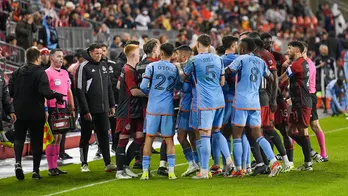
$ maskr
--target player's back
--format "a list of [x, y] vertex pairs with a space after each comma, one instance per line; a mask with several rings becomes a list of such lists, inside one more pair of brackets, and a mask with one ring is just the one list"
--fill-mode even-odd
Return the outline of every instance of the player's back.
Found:
[[221, 75], [224, 75], [224, 67], [222, 61], [220, 57], [214, 54], [208, 53], [203, 53], [192, 57], [188, 63], [188, 69], [192, 69], [192, 75], [194, 83], [194, 91], [193, 95], [195, 99], [194, 100], [194, 105], [197, 104], [199, 109], [206, 110], [214, 109], [223, 108], [225, 104], [221, 85], [220, 84], [220, 79]]
[[180, 91], [180, 105], [179, 107], [180, 111], [185, 112], [189, 112], [191, 107], [192, 99], [192, 87], [191, 83], [187, 82], [183, 82], [183, 84]]
[[242, 55], [237, 58], [232, 64], [231, 69], [235, 69], [233, 68], [233, 64], [240, 66], [237, 73], [236, 86], [235, 104], [236, 109], [248, 109], [246, 110], [255, 109], [260, 109], [259, 95], [259, 91], [260, 85], [262, 78], [265, 73], [269, 73], [265, 63], [262, 59], [252, 54], [249, 55]]
[[[227, 102], [232, 102], [234, 98], [235, 90], [235, 82], [236, 74], [237, 73], [233, 72], [228, 75], [225, 75], [226, 80], [228, 87], [228, 89], [224, 90], [223, 91], [226, 103]], [[238, 55], [231, 53], [223, 55], [221, 57], [223, 61], [224, 67], [228, 67], [238, 56]]]
[[176, 66], [168, 61], [161, 60], [157, 62], [151, 63], [148, 65], [146, 69], [149, 69], [151, 74], [151, 78], [149, 96], [147, 112], [151, 114], [162, 115], [174, 115], [173, 96], [174, 89], [178, 79], [178, 72]]

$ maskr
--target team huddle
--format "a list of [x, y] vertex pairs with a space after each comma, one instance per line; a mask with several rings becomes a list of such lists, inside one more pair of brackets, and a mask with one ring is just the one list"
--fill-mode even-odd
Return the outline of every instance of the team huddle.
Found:
[[[210, 36], [203, 34], [199, 36], [193, 49], [186, 45], [176, 48], [170, 43], [158, 44], [160, 60], [149, 62], [142, 74], [142, 78], [139, 77], [138, 63], [140, 59], [138, 44], [129, 44], [123, 49], [128, 63], [123, 67], [117, 86], [119, 90], [116, 130], [119, 134], [119, 138], [116, 153], [117, 168], [116, 179], [127, 179], [138, 176], [130, 170], [129, 163], [138, 153], [143, 155], [139, 159], [142, 164], [143, 173], [140, 180], [147, 180], [151, 177], [150, 168], [152, 145], [156, 136], [163, 136], [165, 147], [161, 149], [166, 156], [161, 161], [162, 174], [171, 179], [177, 179], [174, 170], [176, 156], [174, 140], [175, 129], [189, 167], [181, 176], [188, 176], [195, 174], [192, 179], [208, 179], [216, 175], [223, 175], [227, 177], [242, 177], [246, 175], [268, 174], [270, 178], [295, 169], [293, 161], [293, 145], [294, 141], [301, 146], [304, 156], [304, 164], [296, 170], [305, 171], [313, 170], [312, 159], [318, 162], [328, 161], [325, 146], [325, 137], [320, 127], [316, 110], [315, 81], [315, 64], [306, 56], [307, 48], [306, 42], [292, 41], [288, 46], [289, 61], [281, 54], [271, 50], [272, 36], [267, 33], [250, 32], [242, 34], [239, 39], [232, 36], [225, 36], [222, 40], [225, 54], [218, 56], [212, 50]], [[308, 126], [312, 127], [316, 134], [320, 145], [320, 154], [312, 149], [309, 138]], [[174, 98], [178, 93], [180, 98], [179, 111], [175, 119], [174, 106]], [[133, 147], [136, 153], [129, 153], [132, 149], [125, 150], [130, 137], [134, 138]], [[275, 129], [275, 127], [281, 132], [284, 141], [284, 145]], [[214, 161], [213, 165], [208, 167], [211, 154]], [[274, 155], [273, 146], [277, 148], [280, 155]], [[222, 153], [223, 168], [220, 168], [220, 157]], [[288, 105], [291, 105], [291, 110], [288, 116]], [[255, 161], [251, 161], [250, 151]], [[278, 161], [282, 160], [283, 165]]]

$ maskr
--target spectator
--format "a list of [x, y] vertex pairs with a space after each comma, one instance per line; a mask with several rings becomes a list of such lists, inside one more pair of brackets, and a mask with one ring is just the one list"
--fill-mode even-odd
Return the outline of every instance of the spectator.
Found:
[[48, 69], [50, 66], [50, 51], [46, 48], [44, 48], [40, 50], [41, 66], [42, 67], [45, 69]]
[[338, 8], [337, 4], [335, 3], [334, 3], [332, 8], [332, 12], [335, 24], [335, 26], [336, 36], [337, 36], [344, 33], [344, 32], [347, 28], [347, 24], [344, 18], [344, 17], [341, 12]]
[[7, 35], [6, 42], [14, 46], [18, 45], [17, 44], [17, 40], [15, 36], [16, 35], [9, 35], [8, 37]]
[[37, 30], [37, 28], [35, 24], [33, 24], [33, 19], [32, 12], [29, 10], [23, 10], [22, 13], [23, 18], [17, 23], [15, 31], [17, 40], [18, 40], [18, 44], [19, 46], [25, 48], [23, 49], [27, 49], [30, 47], [31, 47], [33, 39], [33, 32], [34, 34]]
[[115, 35], [113, 39], [113, 42], [110, 47], [111, 49], [114, 48], [122, 48], [122, 44], [121, 37], [119, 35]]
[[59, 48], [59, 43], [58, 34], [54, 26], [53, 25], [52, 17], [50, 16], [45, 16], [43, 20], [43, 25], [42, 27], [39, 31], [39, 40], [43, 40], [44, 42], [44, 46], [51, 50], [58, 48]]
[[66, 11], [65, 10], [61, 10], [59, 13], [59, 21], [57, 25], [57, 27], [69, 27], [69, 18]]
[[162, 44], [168, 42], [168, 37], [165, 35], [161, 35], [159, 38], [160, 44]]
[[[36, 47], [40, 50], [44, 48], [44, 41], [41, 39], [40, 38], [37, 42]], [[33, 46], [34, 46], [34, 45], [33, 44]]]
[[1, 9], [0, 16], [0, 31], [5, 31], [7, 30], [6, 27], [7, 22], [8, 18], [10, 15], [12, 11], [12, 8], [10, 4], [11, 1], [5, 0], [4, 0], [0, 2], [0, 6], [2, 10]]
[[58, 16], [55, 10], [54, 11], [54, 6], [52, 6], [52, 3], [48, 0], [47, 0], [44, 5], [44, 8], [42, 10], [45, 14], [45, 16], [51, 16], [54, 24], [52, 25], [55, 26], [56, 26], [56, 24], [59, 20]]
[[33, 21], [34, 19], [33, 23], [37, 26], [41, 26], [42, 24], [43, 19], [42, 21], [43, 18], [41, 16], [40, 12], [34, 12], [33, 15]]
[[286, 14], [284, 10], [279, 10], [279, 8], [275, 5], [271, 8], [273, 9], [268, 9], [265, 14], [265, 16], [266, 20], [270, 21], [274, 23], [282, 23], [285, 19]]
[[135, 19], [136, 25], [136, 29], [139, 30], [148, 30], [148, 26], [151, 21], [150, 17], [148, 15], [148, 11], [146, 10], [142, 11]]
[[131, 41], [131, 37], [129, 33], [123, 33], [122, 36], [122, 47], [124, 48], [126, 44], [130, 39]]
[[96, 20], [101, 22], [102, 21], [103, 21], [105, 17], [103, 13], [102, 12], [101, 4], [98, 2], [94, 4], [94, 8], [95, 8], [92, 13], [92, 17], [96, 17]]
[[123, 7], [124, 13], [123, 20], [122, 18], [123, 22], [122, 23], [124, 28], [128, 28], [131, 29], [135, 27], [135, 26], [134, 22], [135, 23], [134, 19], [132, 15], [132, 11], [130, 6], [128, 5], [130, 4], [125, 4]]
[[100, 28], [98, 34], [97, 32], [96, 39], [97, 43], [99, 43], [108, 44], [109, 42], [110, 33], [110, 29], [105, 25], [107, 24], [102, 24]]

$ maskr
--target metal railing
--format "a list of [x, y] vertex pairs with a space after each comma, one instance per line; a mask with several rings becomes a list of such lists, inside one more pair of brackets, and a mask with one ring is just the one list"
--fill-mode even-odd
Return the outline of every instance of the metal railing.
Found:
[[12, 71], [16, 69], [22, 65], [26, 63], [25, 52], [25, 51], [23, 48], [19, 47], [0, 41], [1, 55], [0, 59], [1, 68], [5, 71]]
[[166, 35], [169, 41], [170, 42], [174, 43], [178, 34], [178, 31], [175, 30], [167, 31], [163, 29], [150, 29], [146, 31], [135, 30], [131, 29], [119, 28], [113, 28], [115, 29], [110, 29], [110, 34], [112, 38], [116, 35], [118, 35], [122, 36], [123, 33], [128, 33], [132, 36], [137, 36], [135, 37], [140, 38], [144, 35], [148, 35], [151, 38], [158, 38], [162, 35]]
[[93, 28], [72, 27], [67, 28], [65, 27], [56, 27], [59, 38], [59, 47], [70, 51], [73, 50], [86, 48], [94, 42]]

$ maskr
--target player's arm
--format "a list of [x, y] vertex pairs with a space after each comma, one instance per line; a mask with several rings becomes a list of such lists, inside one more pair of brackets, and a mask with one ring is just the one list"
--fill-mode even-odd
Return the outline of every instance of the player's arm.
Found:
[[228, 75], [232, 73], [233, 72], [238, 72], [242, 67], [242, 61], [241, 57], [237, 57], [232, 63], [225, 68], [225, 75]]
[[224, 65], [221, 59], [221, 66], [220, 81], [220, 86], [223, 87], [224, 86], [226, 81], [225, 76], [225, 72]]
[[150, 63], [146, 68], [144, 73], [142, 81], [140, 85], [140, 89], [144, 94], [148, 95], [150, 90], [150, 82], [152, 79], [153, 71], [153, 67]]
[[128, 89], [130, 89], [132, 96], [140, 97], [144, 97], [146, 96], [138, 87], [136, 81], [136, 73], [135, 75], [134, 71], [128, 69], [126, 70], [125, 71], [125, 75], [124, 73], [125, 81], [126, 85]]
[[188, 60], [184, 69], [182, 68], [182, 64], [178, 63], [174, 63], [175, 66], [177, 67], [178, 73], [180, 77], [183, 81], [187, 81], [188, 77], [189, 77], [193, 70], [193, 56], [192, 58]]
[[289, 79], [289, 78], [286, 72], [285, 72], [278, 78], [279, 84], [282, 84]]

